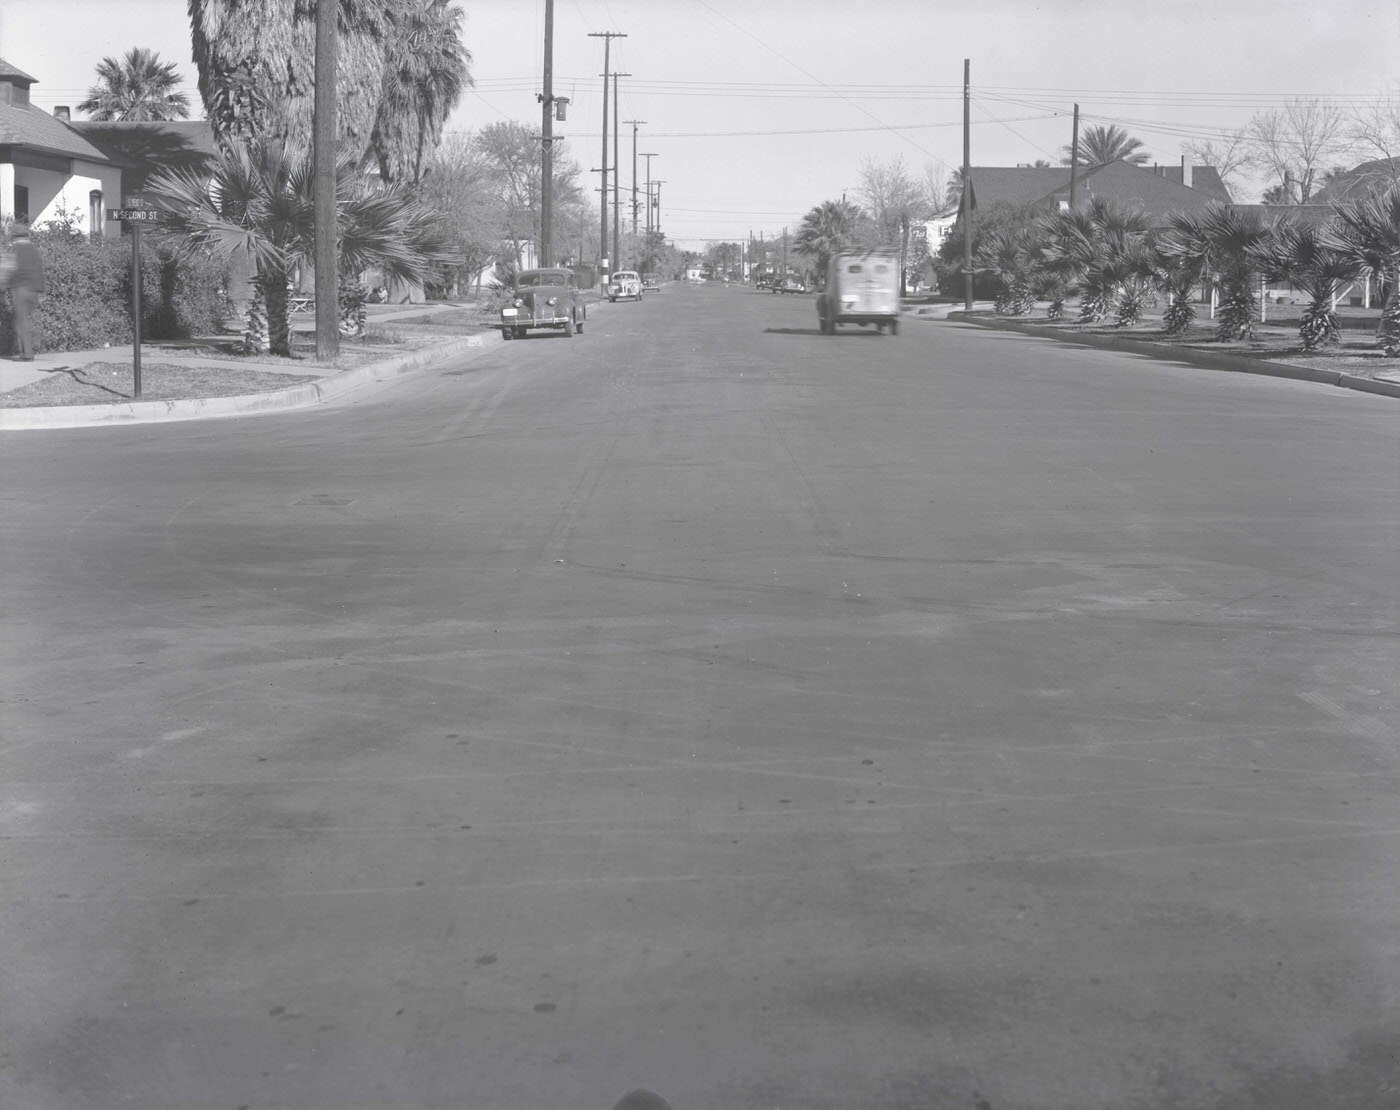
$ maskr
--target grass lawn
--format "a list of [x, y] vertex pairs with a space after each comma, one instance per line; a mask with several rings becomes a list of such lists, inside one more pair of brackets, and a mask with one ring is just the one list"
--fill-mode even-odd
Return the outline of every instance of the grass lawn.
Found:
[[[142, 364], [142, 401], [213, 398], [274, 391], [317, 380], [317, 376], [267, 372], [241, 367], [195, 367], [156, 362]], [[100, 362], [77, 368], [53, 371], [46, 378], [0, 395], [0, 407], [13, 408], [126, 403], [135, 400], [132, 366], [128, 363]]]

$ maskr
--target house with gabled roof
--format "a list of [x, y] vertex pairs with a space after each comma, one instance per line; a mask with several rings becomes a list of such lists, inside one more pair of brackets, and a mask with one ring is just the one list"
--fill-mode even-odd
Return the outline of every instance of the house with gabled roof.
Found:
[[122, 197], [120, 167], [64, 120], [35, 107], [30, 100], [30, 89], [37, 79], [0, 58], [0, 221], [18, 220], [36, 226], [66, 213], [77, 226], [90, 234], [119, 235], [120, 225], [106, 218], [107, 207], [119, 207]]
[[[1099, 197], [1146, 216], [1152, 224], [1164, 224], [1167, 217], [1174, 212], [1200, 212], [1213, 203], [1231, 203], [1231, 196], [1214, 167], [1185, 164], [1178, 166], [1145, 166], [1119, 161], [1078, 168], [1075, 192], [1075, 206], [1085, 207]], [[1071, 167], [974, 167], [970, 169], [969, 188], [973, 210], [1000, 203], [1055, 211], [1069, 208]]]
[[1347, 201], [1359, 199], [1377, 192], [1381, 192], [1400, 184], [1400, 157], [1367, 161], [1334, 176], [1310, 197], [1310, 204], [1334, 205]]

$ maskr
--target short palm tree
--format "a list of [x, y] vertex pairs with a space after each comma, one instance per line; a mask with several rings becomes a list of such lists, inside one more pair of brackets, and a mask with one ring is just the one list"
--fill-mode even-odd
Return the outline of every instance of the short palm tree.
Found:
[[1348, 255], [1388, 286], [1389, 291], [1384, 304], [1378, 331], [1382, 347], [1388, 357], [1400, 356], [1400, 184], [1387, 191], [1342, 204], [1337, 208], [1333, 225], [1324, 236], [1324, 242]]
[[1194, 319], [1196, 311], [1192, 298], [1195, 288], [1206, 280], [1210, 245], [1202, 219], [1195, 214], [1178, 212], [1171, 214], [1167, 231], [1156, 239], [1154, 245], [1155, 261], [1161, 284], [1168, 296], [1168, 305], [1164, 315], [1164, 330], [1169, 335], [1178, 335], [1185, 331]]
[[1258, 314], [1257, 281], [1260, 270], [1259, 256], [1272, 234], [1258, 214], [1220, 205], [1212, 205], [1201, 217], [1201, 229], [1207, 244], [1209, 265], [1220, 288], [1220, 301], [1217, 314], [1217, 339], [1222, 342], [1253, 338], [1255, 318]]
[[[260, 309], [266, 308], [266, 344], [273, 354], [291, 354], [287, 299], [289, 279], [296, 266], [311, 257], [315, 241], [311, 158], [290, 153], [284, 145], [276, 141], [225, 146], [204, 174], [188, 170], [170, 170], [150, 183], [145, 193], [154, 206], [166, 212], [168, 227], [184, 233], [186, 250], [206, 250], [223, 259], [242, 250], [255, 264], [255, 294], [246, 339], [250, 347], [261, 349]], [[342, 274], [356, 274], [371, 266], [381, 267], [390, 279], [420, 283], [432, 263], [452, 260], [433, 216], [399, 187], [368, 184], [348, 158], [337, 168], [337, 241]]]
[[[1140, 149], [1143, 143], [1115, 125], [1087, 127], [1079, 140], [1079, 161], [1081, 165], [1094, 166], [1120, 160], [1135, 164], [1147, 163], [1148, 154]], [[1062, 164], [1070, 165], [1072, 146], [1065, 146]]]
[[1288, 282], [1308, 295], [1310, 300], [1300, 322], [1299, 334], [1304, 350], [1312, 350], [1319, 345], [1340, 340], [1337, 318], [1333, 309], [1333, 299], [1344, 285], [1354, 280], [1365, 267], [1355, 255], [1328, 245], [1325, 231], [1315, 226], [1281, 222], [1274, 227], [1272, 236], [1254, 252], [1264, 273], [1271, 279]]
[[974, 260], [975, 272], [986, 274], [994, 278], [997, 289], [994, 300], [994, 309], [998, 314], [1024, 315], [1033, 307], [1036, 276], [1034, 269], [1034, 243], [1031, 228], [1023, 225], [996, 229], [980, 238]]
[[130, 50], [120, 59], [105, 56], [97, 66], [98, 84], [89, 88], [87, 97], [77, 108], [100, 121], [147, 121], [181, 119], [189, 117], [189, 98], [177, 89], [181, 79], [174, 62], [161, 63], [155, 51], [138, 47]]
[[1099, 270], [1104, 286], [1113, 290], [1117, 307], [1115, 327], [1130, 327], [1140, 322], [1146, 304], [1158, 282], [1159, 277], [1151, 244], [1144, 232], [1132, 225], [1120, 225], [1109, 230], [1104, 236], [1103, 245], [1105, 256]]

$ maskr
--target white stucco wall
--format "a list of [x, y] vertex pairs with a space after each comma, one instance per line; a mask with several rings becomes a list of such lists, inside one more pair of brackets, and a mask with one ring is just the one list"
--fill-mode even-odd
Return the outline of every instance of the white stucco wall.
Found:
[[[120, 235], [120, 224], [106, 219], [106, 209], [121, 206], [120, 170], [114, 167], [74, 160], [72, 174], [21, 166], [5, 166], [0, 172], [0, 188], [3, 192], [7, 216], [13, 201], [13, 185], [28, 188], [30, 224], [37, 226], [54, 219], [65, 209], [72, 215], [77, 226], [86, 233], [90, 233], [90, 193], [99, 189], [103, 195], [103, 216], [99, 230], [105, 236]], [[3, 169], [13, 173], [12, 181], [6, 186]]]

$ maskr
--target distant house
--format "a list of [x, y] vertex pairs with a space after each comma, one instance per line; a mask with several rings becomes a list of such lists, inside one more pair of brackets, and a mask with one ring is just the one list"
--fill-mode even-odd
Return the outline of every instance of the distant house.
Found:
[[90, 234], [118, 235], [121, 225], [106, 219], [106, 208], [120, 206], [122, 192], [120, 167], [84, 136], [59, 115], [51, 115], [31, 105], [30, 88], [37, 80], [0, 58], [0, 220], [19, 220], [37, 226], [66, 213], [78, 228]]
[[[1093, 166], [1079, 168], [1076, 180], [1075, 205], [1084, 208], [1099, 197], [1146, 216], [1153, 224], [1163, 223], [1172, 212], [1200, 212], [1213, 203], [1231, 203], [1231, 197], [1214, 166], [1139, 166], [1121, 160]], [[1070, 167], [979, 167], [973, 166], [969, 176], [969, 195], [973, 211], [1001, 203], [1054, 211], [1068, 209], [1070, 200]]]
[[1310, 203], [1316, 205], [1332, 205], [1360, 198], [1387, 189], [1400, 183], [1400, 158], [1370, 160], [1337, 175], [1310, 197]]
[[217, 149], [211, 124], [206, 120], [179, 120], [175, 121], [74, 121], [71, 127], [121, 169], [121, 197], [129, 199], [146, 187], [149, 181], [164, 171], [191, 169], [202, 172], [215, 156]]

